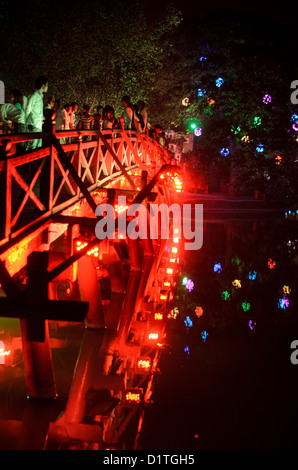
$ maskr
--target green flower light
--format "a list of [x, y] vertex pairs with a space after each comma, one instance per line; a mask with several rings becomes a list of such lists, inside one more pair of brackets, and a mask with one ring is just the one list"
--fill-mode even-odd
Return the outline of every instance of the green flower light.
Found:
[[241, 130], [240, 126], [234, 127], [236, 126], [232, 126], [231, 131], [232, 133], [237, 134], [241, 131]]
[[245, 303], [244, 301], [241, 305], [244, 312], [245, 310], [245, 312], [249, 310], [250, 310], [250, 303], [245, 301]]
[[230, 297], [230, 293], [227, 291], [223, 291], [221, 295], [224, 300], [228, 300]]

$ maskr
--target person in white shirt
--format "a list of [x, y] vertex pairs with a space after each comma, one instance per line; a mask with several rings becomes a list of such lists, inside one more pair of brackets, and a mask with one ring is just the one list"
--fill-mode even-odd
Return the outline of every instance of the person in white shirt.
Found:
[[[48, 78], [40, 76], [36, 79], [35, 86], [35, 90], [33, 94], [29, 97], [27, 105], [25, 109], [26, 122], [27, 128], [29, 132], [42, 132], [43, 117], [43, 93], [46, 93], [48, 89]], [[42, 139], [36, 139], [38, 140], [28, 141], [27, 146], [27, 150], [32, 150], [38, 148], [42, 146]]]
[[18, 122], [20, 121], [18, 120], [23, 118], [23, 114], [22, 110], [18, 108], [14, 105], [10, 103], [7, 103], [0, 105], [0, 121], [5, 121], [11, 122], [13, 123]]
[[[68, 113], [66, 108], [67, 104], [64, 108], [60, 104], [60, 100], [55, 100], [56, 108], [55, 123], [56, 121], [55, 127], [56, 131], [69, 130], [69, 118]], [[64, 144], [66, 143], [66, 139], [64, 138], [60, 138], [59, 140], [60, 144]]]
[[13, 129], [15, 133], [21, 133], [26, 132], [25, 113], [24, 106], [24, 102], [22, 93], [17, 89], [12, 89], [10, 93], [10, 103], [16, 107], [17, 108], [21, 110], [21, 115], [17, 118], [13, 124]]
[[66, 130], [70, 130], [70, 123], [71, 117], [70, 119], [70, 114], [72, 111], [72, 107], [68, 104], [67, 103], [64, 107], [64, 108], [66, 112], [66, 117], [64, 125], [64, 129]]
[[[15, 133], [24, 132], [25, 126], [25, 119], [24, 110], [16, 106], [12, 103], [7, 103], [0, 106], [0, 122], [8, 125], [12, 123]], [[23, 152], [26, 150], [26, 146], [24, 142], [16, 144], [16, 152]]]
[[77, 119], [76, 112], [77, 114], [78, 105], [76, 102], [72, 102], [71, 105], [71, 112], [69, 113], [70, 119], [70, 129], [75, 131], [77, 123]]
[[56, 124], [55, 127], [56, 131], [66, 130], [65, 129], [66, 124], [67, 126], [67, 113], [66, 108], [60, 105], [60, 100], [55, 100], [56, 113], [55, 120]]

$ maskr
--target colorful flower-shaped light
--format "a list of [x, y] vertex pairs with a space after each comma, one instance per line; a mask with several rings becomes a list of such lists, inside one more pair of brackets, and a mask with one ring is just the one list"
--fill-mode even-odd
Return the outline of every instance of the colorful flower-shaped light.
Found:
[[198, 137], [202, 135], [202, 129], [198, 127], [194, 130], [194, 135]]
[[224, 300], [228, 300], [230, 297], [230, 293], [226, 290], [227, 291], [223, 291], [221, 295]]
[[285, 294], [289, 294], [291, 293], [291, 289], [290, 286], [286, 285], [284, 285], [283, 288], [283, 293]]
[[203, 314], [203, 308], [201, 306], [197, 306], [195, 310], [195, 313], [198, 318], [200, 318]]
[[282, 157], [278, 155], [278, 156], [275, 157], [275, 161], [276, 165], [280, 165], [282, 161]]
[[190, 279], [189, 278], [185, 286], [189, 293], [190, 292], [193, 290], [194, 286], [194, 282]]
[[264, 104], [268, 104], [272, 101], [272, 97], [268, 94], [265, 94], [263, 97], [263, 102]]
[[207, 336], [209, 336], [208, 332], [205, 330], [204, 329], [201, 333], [201, 335], [203, 342], [206, 342]]
[[220, 273], [222, 270], [222, 268], [221, 263], [217, 263], [215, 264], [214, 265], [214, 272]]
[[262, 120], [261, 119], [259, 116], [255, 116], [257, 117], [254, 117], [254, 125], [257, 126], [261, 125]]
[[260, 153], [264, 152], [264, 145], [263, 144], [259, 144], [256, 148], [256, 150], [259, 154]]
[[237, 288], [235, 289], [241, 288], [241, 280], [237, 279], [235, 279], [232, 283], [233, 286]]
[[254, 330], [255, 326], [256, 328], [256, 323], [251, 320], [249, 320], [248, 324], [250, 329], [253, 330]]
[[184, 322], [187, 328], [191, 328], [193, 325], [193, 323], [190, 317], [188, 316], [187, 316]]
[[197, 93], [199, 97], [202, 97], [206, 95], [206, 91], [204, 89], [200, 88], [198, 88]]
[[224, 149], [223, 147], [220, 151], [221, 155], [226, 157], [227, 156], [228, 156], [230, 152], [229, 149], [224, 147]]
[[270, 269], [274, 269], [276, 265], [276, 262], [274, 261], [270, 258], [269, 260], [268, 258], [268, 262], [267, 265], [268, 263], [268, 268]]
[[246, 311], [250, 310], [250, 303], [246, 301], [244, 302], [242, 302], [241, 306], [243, 310], [243, 311], [247, 312]]
[[250, 280], [255, 280], [257, 275], [257, 272], [255, 271], [250, 271], [248, 276]]
[[298, 120], [298, 115], [296, 114], [292, 114], [291, 118], [290, 119], [291, 122], [297, 122]]
[[231, 131], [232, 133], [237, 134], [241, 131], [241, 130], [240, 126], [232, 126]]
[[289, 307], [289, 299], [287, 297], [283, 297], [278, 300], [278, 308], [283, 309], [285, 309]]
[[186, 97], [182, 99], [182, 104], [183, 106], [187, 106], [191, 103], [190, 102], [189, 98]]
[[215, 82], [217, 87], [221, 87], [223, 85], [224, 81], [220, 76], [219, 78], [217, 78]]

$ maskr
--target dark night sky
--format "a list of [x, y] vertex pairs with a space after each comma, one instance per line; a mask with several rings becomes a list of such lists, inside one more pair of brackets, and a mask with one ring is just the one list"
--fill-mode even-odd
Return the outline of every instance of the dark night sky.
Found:
[[[274, 2], [268, 3], [261, 0], [249, 0], [246, 2], [239, 0], [224, 0], [172, 0], [172, 2], [181, 11], [184, 18], [187, 19], [196, 17], [200, 19], [204, 18], [207, 14], [222, 8], [227, 11], [255, 14], [265, 18], [268, 18], [274, 21], [290, 28], [296, 26], [297, 20], [295, 3], [286, 1], [280, 2]], [[162, 0], [151, 0], [150, 3], [158, 8]]]

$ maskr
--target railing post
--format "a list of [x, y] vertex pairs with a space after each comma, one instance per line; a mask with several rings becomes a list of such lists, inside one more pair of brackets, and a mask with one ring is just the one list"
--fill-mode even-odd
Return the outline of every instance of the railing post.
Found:
[[[45, 320], [45, 336], [43, 341], [28, 341], [28, 333], [31, 334], [31, 328], [38, 328], [38, 324], [35, 324], [37, 320], [35, 318], [35, 323], [29, 325], [27, 320], [21, 320], [21, 326], [25, 374], [28, 396], [34, 399], [52, 399], [57, 396], [53, 368], [48, 327], [48, 322]], [[31, 254], [28, 258], [28, 294], [29, 300], [33, 307], [40, 308], [40, 319], [43, 320], [44, 316], [42, 310], [44, 303], [48, 297], [47, 269], [48, 263], [48, 252], [37, 252]]]
[[85, 320], [86, 326], [97, 329], [103, 329], [105, 325], [104, 315], [102, 301], [100, 287], [97, 277], [96, 270], [93, 260], [90, 256], [83, 256], [77, 261], [78, 271], [78, 284], [82, 301], [89, 301], [89, 310]]
[[124, 130], [124, 118], [122, 117], [119, 118], [120, 125], [122, 130]]
[[131, 322], [135, 309], [135, 304], [142, 274], [142, 266], [140, 250], [140, 239], [132, 240], [128, 239], [129, 250], [130, 260], [130, 272], [129, 279], [122, 308], [117, 330], [117, 342], [120, 346], [125, 343], [128, 335]]
[[11, 167], [11, 161], [7, 158], [8, 150], [7, 152], [8, 147], [6, 145], [5, 151], [6, 155], [3, 163], [3, 167], [0, 174], [0, 235], [1, 239], [8, 237], [10, 233], [11, 229]]
[[45, 160], [40, 176], [40, 200], [47, 210], [48, 209], [50, 208], [50, 201], [51, 179], [51, 146], [50, 148], [50, 155], [49, 155], [45, 157], [44, 156]]
[[7, 208], [6, 203], [7, 181], [7, 160], [3, 162], [2, 161], [3, 165], [0, 171], [0, 235], [1, 239], [5, 238], [6, 228], [6, 218]]

